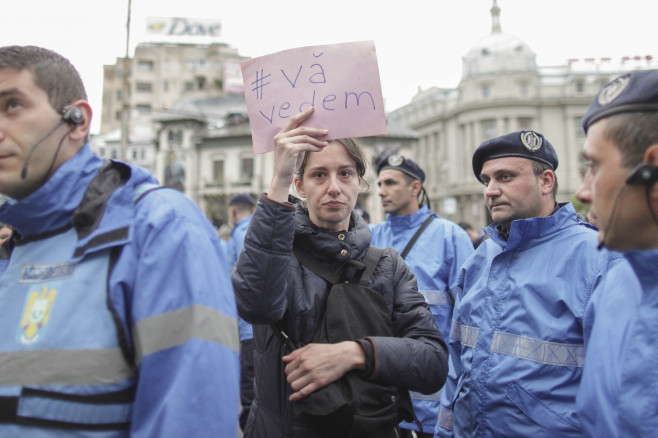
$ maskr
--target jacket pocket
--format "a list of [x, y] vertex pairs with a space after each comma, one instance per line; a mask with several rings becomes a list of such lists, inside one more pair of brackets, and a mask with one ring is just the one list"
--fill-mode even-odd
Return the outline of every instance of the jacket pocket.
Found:
[[[455, 390], [450, 400], [450, 404], [447, 406], [440, 405], [437, 419], [437, 423], [439, 427], [449, 431], [454, 431], [454, 420], [453, 413], [455, 404], [459, 397], [462, 389], [465, 376], [461, 375], [455, 387]], [[441, 390], [442, 392], [445, 388]]]
[[459, 377], [459, 378], [455, 387], [455, 390], [451, 398], [450, 407], [452, 409], [454, 409], [454, 407], [459, 397], [464, 384], [465, 379], [463, 374], [462, 373]]
[[582, 436], [579, 425], [569, 420], [562, 415], [555, 412], [539, 399], [520, 385], [522, 384], [515, 380], [508, 388], [506, 395], [520, 410], [526, 414], [528, 418], [556, 437], [573, 438], [577, 438]]

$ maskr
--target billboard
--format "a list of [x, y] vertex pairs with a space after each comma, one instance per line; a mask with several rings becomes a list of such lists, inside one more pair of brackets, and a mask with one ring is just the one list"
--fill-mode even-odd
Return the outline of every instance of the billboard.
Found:
[[169, 40], [182, 37], [188, 38], [188, 37], [208, 39], [216, 39], [220, 37], [221, 31], [221, 22], [217, 19], [201, 19], [178, 17], [147, 17], [147, 27], [146, 32], [150, 37], [159, 36]]
[[244, 92], [242, 73], [240, 63], [236, 61], [227, 61], [224, 65], [224, 91], [228, 93], [239, 94], [243, 94]]

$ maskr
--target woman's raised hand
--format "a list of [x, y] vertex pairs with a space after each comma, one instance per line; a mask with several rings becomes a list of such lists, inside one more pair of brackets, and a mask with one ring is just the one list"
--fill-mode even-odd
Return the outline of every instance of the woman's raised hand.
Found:
[[321, 151], [329, 142], [317, 138], [327, 136], [329, 130], [317, 128], [313, 128], [301, 125], [305, 121], [313, 114], [315, 108], [312, 107], [291, 117], [289, 122], [274, 138], [274, 172], [268, 195], [270, 199], [280, 202], [287, 202], [289, 189], [293, 181], [298, 164], [305, 151]]

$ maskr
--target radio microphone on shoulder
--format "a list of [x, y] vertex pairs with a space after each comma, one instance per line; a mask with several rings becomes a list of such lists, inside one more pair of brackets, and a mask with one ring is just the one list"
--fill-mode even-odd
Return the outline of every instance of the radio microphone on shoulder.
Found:
[[32, 154], [39, 145], [49, 137], [61, 126], [66, 123], [72, 125], [74, 129], [78, 124], [82, 123], [84, 119], [80, 108], [76, 106], [71, 106], [64, 114], [59, 122], [43, 137], [32, 146], [25, 160], [21, 173], [21, 178], [25, 180], [27, 173], [27, 167]]

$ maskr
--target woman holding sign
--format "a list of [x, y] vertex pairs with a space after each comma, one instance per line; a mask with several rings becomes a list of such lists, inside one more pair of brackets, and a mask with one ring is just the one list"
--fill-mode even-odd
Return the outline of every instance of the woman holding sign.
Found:
[[[370, 229], [354, 210], [365, 172], [366, 161], [358, 144], [350, 139], [324, 141], [328, 130], [307, 127], [302, 124], [314, 113], [312, 108], [292, 117], [287, 125], [275, 138], [274, 172], [269, 192], [260, 197], [233, 278], [240, 316], [254, 324], [256, 394], [245, 430], [245, 438], [280, 437], [366, 436], [395, 437], [397, 424], [402, 418], [413, 421], [407, 390], [434, 393], [443, 385], [447, 372], [447, 350], [423, 297], [417, 290], [415, 277], [395, 250], [370, 248]], [[288, 202], [289, 187], [292, 183], [303, 201], [299, 206]]]

